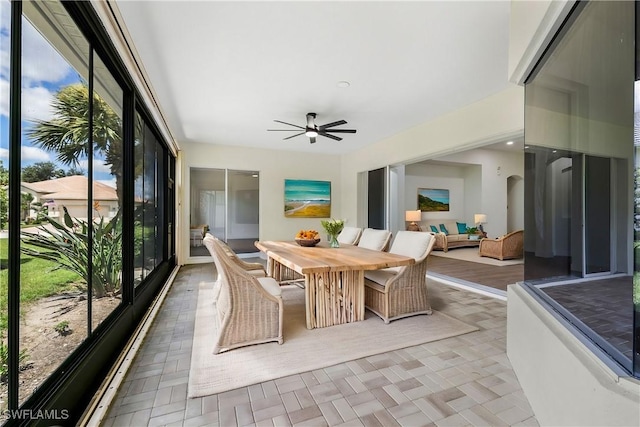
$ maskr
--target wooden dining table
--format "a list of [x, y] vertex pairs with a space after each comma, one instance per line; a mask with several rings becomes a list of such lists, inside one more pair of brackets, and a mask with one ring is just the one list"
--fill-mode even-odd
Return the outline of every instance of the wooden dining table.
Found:
[[416, 263], [413, 258], [386, 252], [372, 250], [351, 245], [342, 245], [338, 248], [332, 248], [323, 242], [314, 247], [301, 247], [294, 241], [256, 241], [255, 246], [267, 255], [267, 273], [276, 280], [283, 283], [300, 278], [304, 279], [306, 318], [306, 325], [308, 329], [324, 327], [364, 320], [365, 301], [364, 280], [364, 271], [409, 265]]

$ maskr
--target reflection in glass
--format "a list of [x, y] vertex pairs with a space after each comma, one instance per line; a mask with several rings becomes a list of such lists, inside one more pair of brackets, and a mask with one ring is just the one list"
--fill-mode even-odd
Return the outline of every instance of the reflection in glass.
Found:
[[[8, 300], [8, 235], [7, 231], [8, 221], [8, 193], [7, 189], [9, 184], [8, 155], [0, 155], [0, 346], [2, 350], [0, 354], [7, 354]], [[9, 66], [2, 61], [0, 69], [0, 153], [9, 153], [9, 123], [8, 119], [9, 105]], [[9, 58], [11, 27], [11, 6], [9, 0], [0, 0], [0, 54], [5, 58]], [[2, 357], [0, 361], [0, 412], [4, 412], [8, 407], [8, 396], [7, 379], [8, 371], [6, 358]]]
[[96, 327], [121, 301], [122, 259], [122, 217], [121, 213], [123, 186], [123, 169], [122, 110], [123, 92], [98, 55], [94, 55], [94, 90], [92, 94], [93, 110], [93, 198], [91, 208], [93, 231], [92, 240], [93, 250], [92, 295], [91, 306], [92, 328]]
[[[87, 203], [88, 177], [86, 173], [89, 133], [88, 123], [89, 99], [87, 79], [88, 44], [69, 16], [54, 2], [23, 2], [22, 65], [22, 207], [19, 219], [25, 237], [21, 238], [20, 287], [20, 350], [27, 355], [25, 369], [20, 372], [19, 401], [23, 402], [67, 357], [88, 336], [87, 325], [87, 244], [79, 227], [80, 221], [87, 221]], [[74, 41], [73, 46], [55, 46], [62, 33]]]
[[203, 236], [207, 231], [222, 240], [226, 240], [226, 196], [225, 169], [213, 169], [191, 168], [190, 175], [191, 196], [190, 243], [190, 256], [209, 256], [207, 249], [202, 245]]
[[633, 348], [632, 257], [631, 177], [633, 165], [633, 136], [631, 106], [633, 101], [634, 51], [633, 28], [634, 4], [630, 2], [590, 2], [581, 4], [570, 25], [565, 27], [534, 71], [525, 88], [525, 281], [543, 299], [550, 303], [596, 345], [627, 370], [632, 371]]

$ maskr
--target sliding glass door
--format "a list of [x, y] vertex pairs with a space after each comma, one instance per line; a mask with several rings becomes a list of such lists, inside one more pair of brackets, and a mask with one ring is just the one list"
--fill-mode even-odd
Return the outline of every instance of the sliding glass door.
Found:
[[207, 232], [228, 243], [231, 248], [238, 253], [251, 253], [257, 251], [253, 244], [259, 237], [259, 173], [255, 171], [195, 168], [191, 168], [190, 175], [191, 188], [190, 195], [191, 204], [189, 246], [190, 257], [209, 256], [208, 252], [202, 244], [203, 235]]

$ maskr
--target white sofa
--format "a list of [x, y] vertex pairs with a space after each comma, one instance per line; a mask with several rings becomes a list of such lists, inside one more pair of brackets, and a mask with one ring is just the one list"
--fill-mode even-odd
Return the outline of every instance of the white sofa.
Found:
[[[434, 234], [436, 240], [435, 241], [434, 250], [441, 250], [445, 252], [449, 249], [457, 247], [478, 246], [479, 244], [479, 240], [473, 239], [469, 239], [469, 235], [464, 232], [469, 224], [460, 221], [452, 220], [432, 220], [421, 223], [421, 229], [425, 232], [430, 232]], [[442, 229], [443, 225], [446, 232]]]

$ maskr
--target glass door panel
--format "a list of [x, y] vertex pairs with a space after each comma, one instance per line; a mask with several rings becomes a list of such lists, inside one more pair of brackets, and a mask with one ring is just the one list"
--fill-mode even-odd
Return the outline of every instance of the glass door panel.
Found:
[[208, 250], [202, 245], [203, 236], [207, 232], [222, 240], [226, 240], [226, 172], [222, 169], [213, 169], [191, 168], [190, 176], [191, 188], [191, 210], [189, 237], [190, 256], [209, 256]]
[[228, 170], [228, 210], [227, 233], [226, 240], [230, 247], [237, 253], [252, 253], [258, 251], [254, 245], [254, 242], [259, 239], [259, 173], [256, 171], [250, 171]]

